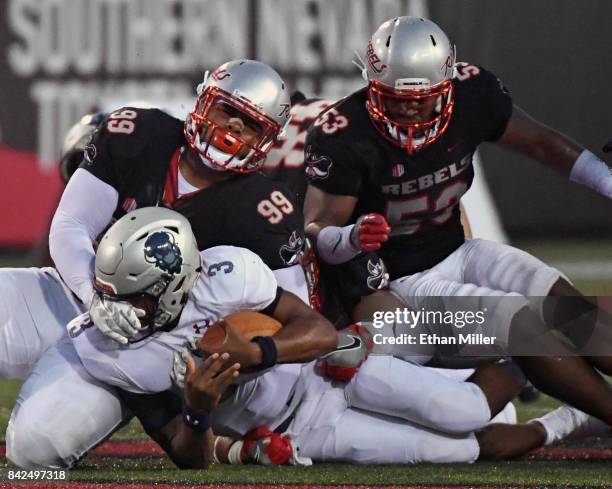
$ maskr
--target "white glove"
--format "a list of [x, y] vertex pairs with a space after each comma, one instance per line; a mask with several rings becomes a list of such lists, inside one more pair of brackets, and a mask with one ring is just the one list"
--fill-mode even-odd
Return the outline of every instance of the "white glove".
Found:
[[[182, 347], [180, 352], [174, 352], [173, 357], [174, 357], [172, 369], [170, 373], [170, 376], [176, 386], [183, 390], [186, 371], [187, 369], [187, 360], [189, 356], [198, 351], [196, 346], [197, 338], [190, 336], [187, 340], [186, 346]], [[202, 359], [197, 355], [192, 356], [197, 367], [201, 366]]]
[[170, 374], [171, 378], [177, 387], [184, 390], [184, 383], [187, 366], [186, 368], [187, 359], [189, 352], [187, 348], [182, 348], [180, 352], [174, 352], [173, 368]]
[[89, 310], [90, 317], [95, 326], [105, 335], [122, 344], [127, 344], [129, 338], [133, 337], [143, 329], [139, 318], [144, 317], [146, 314], [144, 310], [136, 308], [127, 302], [111, 300], [102, 297], [98, 294], [94, 294]]

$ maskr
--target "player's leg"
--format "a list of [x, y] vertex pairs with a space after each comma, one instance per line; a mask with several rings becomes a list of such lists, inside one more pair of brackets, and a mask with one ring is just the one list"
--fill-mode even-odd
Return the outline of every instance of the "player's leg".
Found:
[[336, 419], [334, 429], [322, 436], [318, 430], [311, 430], [298, 436], [295, 440], [300, 449], [300, 455], [312, 458], [314, 462], [343, 461], [366, 464], [395, 464], [473, 462], [478, 458], [479, 446], [474, 434], [456, 435], [445, 434], [412, 424], [401, 419], [354, 409], [347, 409]]
[[485, 240], [470, 240], [464, 245], [463, 276], [465, 281], [490, 288], [510, 292], [516, 292], [528, 297], [531, 307], [545, 323], [564, 333], [574, 343], [576, 351], [602, 353], [596, 356], [591, 355], [588, 361], [605, 373], [612, 374], [612, 316], [585, 297], [573, 286], [561, 272], [527, 253], [514, 247]]
[[605, 436], [611, 433], [611, 426], [570, 406], [562, 406], [540, 417], [521, 425], [491, 424], [476, 435], [481, 448], [481, 459], [507, 459], [522, 455], [533, 449], [567, 439], [589, 436]]
[[0, 270], [0, 378], [14, 378], [25, 379], [43, 352], [65, 335], [65, 326], [70, 320], [83, 311], [83, 306], [76, 301], [53, 268], [5, 268]]
[[[403, 299], [414, 309], [433, 310], [443, 308], [454, 311], [463, 309], [474, 311], [488, 309], [487, 320], [481, 325], [486, 336], [495, 336], [503, 354], [513, 354], [515, 360], [527, 377], [539, 389], [608, 423], [612, 422], [612, 390], [585, 360], [579, 357], [572, 357], [573, 352], [566, 348], [560, 340], [550, 333], [550, 329], [530, 307], [526, 298], [468, 283], [462, 283], [444, 278], [443, 273], [447, 275], [454, 273], [452, 269], [464, 261], [465, 253], [458, 253], [441, 263], [449, 270], [441, 272], [437, 266], [430, 271], [394, 281], [391, 285], [391, 292]], [[429, 329], [438, 328], [434, 331], [441, 335], [460, 334], [463, 330], [455, 328], [441, 328], [436, 325], [428, 325]], [[487, 354], [479, 344], [474, 347], [459, 349], [457, 355]]]
[[453, 379], [431, 369], [389, 356], [372, 355], [361, 367], [357, 374], [345, 388], [346, 399], [349, 406], [385, 415], [398, 417], [439, 431], [456, 434], [469, 432], [482, 428], [516, 395], [522, 384], [502, 365], [492, 364], [481, 365], [466, 381]]
[[70, 468], [93, 447], [105, 439], [131, 416], [121, 403], [114, 389], [105, 386], [91, 378], [80, 363], [70, 341], [65, 339], [45, 352], [22, 387], [11, 416], [6, 434], [6, 455], [9, 460], [20, 467], [43, 467]]
[[551, 288], [544, 302], [543, 311], [544, 317], [548, 324], [552, 324], [555, 328], [561, 331], [569, 338], [579, 351], [588, 356], [588, 361], [597, 368], [608, 375], [612, 375], [612, 315], [597, 305], [597, 297], [587, 298], [565, 279], [561, 277]]

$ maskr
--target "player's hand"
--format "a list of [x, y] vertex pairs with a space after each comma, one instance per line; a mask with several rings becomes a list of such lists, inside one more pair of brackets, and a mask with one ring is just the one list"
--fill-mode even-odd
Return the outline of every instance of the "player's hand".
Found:
[[368, 252], [380, 249], [382, 243], [387, 241], [389, 237], [390, 228], [386, 220], [382, 215], [375, 213], [371, 213], [360, 216], [354, 226], [350, 236], [350, 240], [353, 246], [363, 252]]
[[371, 334], [362, 326], [358, 324], [353, 324], [338, 332], [338, 347], [320, 358], [320, 366], [325, 376], [334, 380], [345, 382], [350, 381], [356, 374], [360, 367], [367, 358], [373, 347], [373, 342]]
[[235, 363], [239, 363], [244, 370], [258, 366], [261, 362], [261, 349], [258, 344], [251, 341], [234, 329], [228, 321], [220, 320], [221, 323], [225, 329], [226, 333], [226, 338], [224, 342], [217, 347], [213, 347], [206, 345], [201, 341], [197, 342], [197, 347], [201, 354], [205, 357], [214, 353], [219, 353], [223, 352], [229, 354], [229, 362]]
[[304, 466], [313, 464], [309, 458], [299, 456], [296, 449], [291, 440], [287, 435], [281, 435], [272, 431], [265, 427], [259, 427], [246, 435], [242, 443], [242, 447], [240, 451], [240, 456], [242, 463], [249, 463], [263, 465], [282, 465], [287, 464]]
[[210, 413], [218, 404], [222, 394], [227, 388], [239, 375], [240, 364], [235, 363], [226, 368], [223, 368], [230, 356], [226, 353], [221, 354], [215, 353], [206, 358], [198, 368], [193, 358], [187, 351], [183, 358], [185, 362], [184, 385], [184, 401], [189, 408], [195, 411]]
[[91, 302], [89, 309], [89, 314], [92, 321], [97, 328], [105, 335], [122, 344], [127, 344], [128, 340], [144, 329], [139, 318], [145, 317], [145, 311], [137, 308], [124, 301], [112, 300], [95, 293]]

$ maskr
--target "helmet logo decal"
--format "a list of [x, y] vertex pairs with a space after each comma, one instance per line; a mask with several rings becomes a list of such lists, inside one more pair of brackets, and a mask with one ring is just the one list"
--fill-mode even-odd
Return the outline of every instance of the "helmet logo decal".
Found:
[[451, 56], [450, 53], [441, 67], [440, 70], [444, 70], [444, 76], [447, 77], [449, 76], [449, 70], [452, 74], [452, 71], [454, 66], [452, 54]]
[[382, 73], [387, 68], [387, 64], [382, 64], [382, 60], [379, 57], [375, 52], [371, 42], [371, 40], [368, 44], [367, 53], [367, 59], [370, 66], [375, 73]]
[[290, 114], [290, 104], [284, 103], [282, 104], [281, 105], [282, 109], [280, 113], [278, 115], [279, 117], [283, 117], [288, 118]]
[[211, 76], [215, 81], [219, 81], [232, 76], [229, 72], [224, 69], [220, 68], [212, 72]]
[[182, 261], [181, 251], [176, 244], [173, 235], [167, 232], [159, 231], [150, 235], [145, 242], [144, 249], [145, 259], [148, 263], [152, 263], [158, 268], [172, 275], [180, 273], [181, 269]]

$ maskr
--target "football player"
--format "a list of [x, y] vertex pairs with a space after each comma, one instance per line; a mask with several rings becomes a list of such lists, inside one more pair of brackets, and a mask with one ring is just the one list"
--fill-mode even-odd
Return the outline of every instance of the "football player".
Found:
[[[318, 118], [308, 136], [305, 149], [309, 185], [305, 200], [306, 232], [315, 238], [320, 258], [331, 264], [341, 264], [364, 252], [377, 251], [390, 269], [391, 292], [413, 310], [435, 310], [440, 302], [451, 310], [469, 304], [470, 310], [483, 310], [489, 303], [490, 320], [503, 352], [520, 350], [533, 355], [538, 351], [534, 337], [552, 326], [566, 333], [576, 350], [602, 353], [602, 346], [611, 345], [610, 318], [585, 299], [561, 273], [518, 249], [485, 240], [466, 240], [460, 223], [458, 202], [473, 180], [472, 157], [480, 142], [493, 141], [542, 161], [571, 179], [612, 198], [612, 175], [605, 163], [567, 137], [535, 121], [515, 105], [500, 80], [482, 67], [455, 61], [455, 49], [443, 31], [430, 20], [413, 17], [399, 17], [383, 23], [368, 41], [362, 73], [369, 85], [336, 103]], [[590, 365], [612, 374], [612, 357], [591, 355], [587, 362], [578, 356], [556, 359], [533, 356], [519, 357], [518, 361], [529, 378], [540, 388], [610, 423], [612, 419], [612, 391]], [[446, 300], [458, 296], [470, 296], [464, 300]]]
[[120, 219], [102, 238], [96, 254], [95, 292], [109, 315], [119, 303], [142, 309], [142, 331], [126, 345], [120, 344], [94, 327], [89, 312], [79, 316], [68, 324], [68, 337], [45, 352], [21, 388], [7, 431], [7, 457], [19, 466], [70, 467], [91, 448], [107, 437], [132, 415], [118, 396], [116, 387], [137, 393], [161, 392], [171, 389], [170, 373], [174, 360], [173, 352], [179, 352], [190, 336], [202, 336], [210, 324], [237, 310], [257, 310], [273, 316], [285, 326], [273, 337], [258, 337], [249, 342], [227, 325], [228, 337], [223, 344], [223, 353], [210, 348], [206, 355], [224, 353], [225, 361], [240, 363], [242, 370], [261, 371], [280, 363], [309, 361], [336, 347], [337, 335], [332, 325], [297, 297], [279, 287], [272, 271], [250, 250], [229, 246], [217, 246], [200, 252], [188, 220], [179, 213], [163, 207], [137, 209]]
[[[292, 378], [279, 366], [267, 372], [255, 382], [251, 381], [224, 395], [217, 408], [199, 414], [204, 426], [214, 425], [215, 433], [223, 433], [228, 436], [215, 438], [214, 459], [222, 463], [241, 464], [246, 463], [307, 465], [313, 462], [339, 461], [374, 464], [398, 463], [402, 464], [464, 462], [486, 459], [505, 459], [522, 455], [534, 448], [572, 436], [604, 435], [610, 433], [610, 426], [573, 408], [565, 406], [523, 425], [514, 425], [516, 418], [512, 405], [508, 405], [491, 423], [476, 432], [444, 431], [409, 422], [404, 416], [362, 408], [356, 409], [351, 404], [351, 384], [357, 380], [362, 371], [348, 384], [333, 383], [318, 373], [316, 364], [312, 362], [298, 367]], [[178, 401], [168, 392], [150, 396], [129, 395], [130, 401], [148, 432], [180, 467], [194, 467], [183, 460], [189, 461], [190, 448], [172, 443], [178, 430], [185, 430], [188, 423]], [[183, 352], [181, 356], [184, 367], [174, 367], [174, 378], [182, 377], [184, 392], [198, 390], [191, 385], [194, 377], [209, 377], [219, 372], [205, 364], [197, 368], [189, 353]], [[453, 398], [457, 423], [466, 422], [461, 400]], [[392, 394], [383, 389], [376, 394], [385, 398], [389, 409], [396, 404]], [[397, 359], [388, 359], [391, 375], [394, 367], [407, 364]], [[262, 412], [262, 405], [275, 406], [283, 404], [283, 408]], [[198, 467], [205, 467], [208, 460], [200, 459]], [[430, 411], [438, 411], [439, 405], [430, 404]], [[234, 440], [244, 434], [244, 430], [249, 430], [242, 440]], [[266, 426], [252, 427], [264, 420]]]
[[[304, 247], [303, 218], [287, 187], [255, 172], [262, 164], [268, 150], [289, 121], [289, 97], [284, 83], [273, 69], [257, 61], [239, 60], [222, 65], [198, 87], [198, 103], [186, 121], [180, 121], [157, 109], [134, 107], [120, 109], [109, 114], [91, 114], [77, 123], [68, 133], [63, 146], [62, 175], [66, 178], [74, 171], [52, 223], [49, 244], [57, 269], [3, 269], [0, 273], [0, 287], [3, 291], [0, 309], [0, 377], [25, 378], [44, 350], [61, 338], [70, 319], [93, 306], [93, 289], [91, 285], [94, 242], [111, 222], [135, 207], [153, 205], [170, 205], [195, 222], [194, 229], [201, 249], [223, 243], [250, 247], [273, 269], [281, 282], [308, 303], [310, 298], [300, 261]], [[97, 324], [121, 343], [139, 327], [136, 314], [129, 306], [117, 324], [96, 317]], [[74, 168], [80, 156], [81, 168]]]

